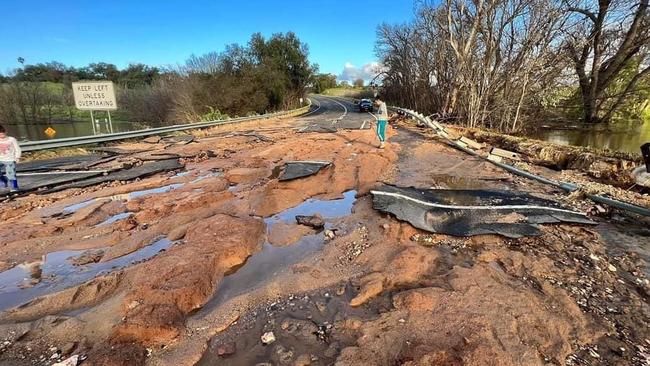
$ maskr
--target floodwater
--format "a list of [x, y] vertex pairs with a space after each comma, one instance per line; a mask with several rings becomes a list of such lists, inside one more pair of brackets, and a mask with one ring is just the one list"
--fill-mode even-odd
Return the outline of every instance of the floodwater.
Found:
[[645, 143], [650, 141], [650, 121], [640, 124], [641, 123], [626, 122], [614, 123], [609, 126], [605, 125], [601, 125], [587, 126], [577, 125], [575, 129], [544, 129], [531, 133], [529, 137], [558, 144], [565, 145], [581, 146], [616, 151], [640, 154], [640, 146]]
[[[95, 198], [84, 201], [64, 207], [61, 213], [65, 216], [70, 215], [96, 202], [104, 200], [106, 201], [113, 200], [130, 200], [139, 198], [150, 195], [166, 193], [180, 188], [184, 186], [184, 183], [175, 183], [156, 188], [135, 191], [125, 194], [117, 195], [109, 197]], [[123, 218], [118, 218], [117, 221]]]
[[[50, 139], [44, 132], [48, 127], [52, 127], [56, 131], [56, 135], [52, 138], [65, 138], [83, 136], [89, 136], [93, 134], [92, 124], [90, 120], [84, 121], [57, 121], [56, 123], [46, 124], [13, 125], [9, 124], [5, 126], [8, 130], [9, 135], [13, 136], [20, 141], [31, 141], [46, 140]], [[149, 126], [141, 123], [120, 121], [112, 121], [113, 132], [124, 132], [138, 130], [155, 126]], [[104, 121], [103, 115], [97, 123], [97, 133], [102, 134], [109, 133], [108, 123]]]
[[70, 259], [81, 255], [86, 250], [68, 250], [49, 253], [40, 261], [22, 264], [6, 271], [0, 273], [0, 312], [32, 300], [38, 297], [66, 289], [78, 285], [98, 276], [107, 274], [113, 271], [118, 270], [151, 258], [175, 243], [166, 238], [161, 238], [151, 244], [131, 253], [106, 262], [93, 263], [85, 265], [76, 266], [71, 263]]
[[125, 213], [120, 213], [112, 216], [103, 222], [95, 226], [97, 227], [101, 227], [106, 226], [125, 219], [133, 215], [133, 213], [129, 212], [123, 212]]
[[[277, 247], [265, 242], [261, 251], [251, 256], [241, 268], [224, 278], [215, 295], [196, 315], [200, 317], [230, 299], [253, 289], [276, 276], [280, 272], [289, 266], [299, 262], [321, 249], [325, 242], [323, 231], [315, 234], [303, 236], [297, 243], [284, 247]], [[295, 215], [313, 215], [318, 213], [325, 219], [333, 219], [347, 216], [352, 213], [352, 208], [356, 200], [356, 190], [344, 192], [344, 199], [326, 200], [310, 199], [297, 206], [265, 219], [268, 231], [273, 224], [281, 221], [288, 223], [295, 223]]]

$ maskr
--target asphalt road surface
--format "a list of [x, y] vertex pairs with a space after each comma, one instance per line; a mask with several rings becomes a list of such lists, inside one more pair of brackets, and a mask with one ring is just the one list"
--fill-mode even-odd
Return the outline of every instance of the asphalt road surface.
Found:
[[319, 96], [310, 96], [313, 103], [311, 110], [306, 114], [300, 117], [300, 121], [307, 125], [331, 126], [331, 127], [347, 129], [369, 129], [376, 121], [374, 114], [367, 112], [359, 113], [358, 106], [348, 99], [335, 97], [328, 97], [317, 95]]

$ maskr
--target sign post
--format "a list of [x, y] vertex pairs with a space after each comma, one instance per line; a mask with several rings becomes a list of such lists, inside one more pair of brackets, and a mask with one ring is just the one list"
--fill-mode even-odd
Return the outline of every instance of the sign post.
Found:
[[117, 108], [114, 86], [111, 81], [81, 81], [72, 83], [73, 92], [76, 108], [80, 110], [88, 110], [90, 111], [93, 130], [93, 134], [97, 134], [96, 122], [94, 116], [94, 111], [105, 111], [108, 113], [109, 127], [109, 132], [113, 134], [113, 128], [110, 113], [111, 110], [116, 110]]

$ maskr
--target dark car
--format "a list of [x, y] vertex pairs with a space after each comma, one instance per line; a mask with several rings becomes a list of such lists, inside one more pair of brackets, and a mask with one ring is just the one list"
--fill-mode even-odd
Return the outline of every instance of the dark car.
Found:
[[359, 112], [373, 112], [373, 103], [371, 100], [367, 99], [363, 99], [359, 102], [358, 106], [359, 108]]

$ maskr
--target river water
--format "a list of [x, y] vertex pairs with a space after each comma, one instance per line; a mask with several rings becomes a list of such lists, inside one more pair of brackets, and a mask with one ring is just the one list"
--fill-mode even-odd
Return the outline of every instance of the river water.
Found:
[[[92, 124], [89, 119], [88, 121], [61, 121], [50, 124], [5, 125], [9, 135], [14, 137], [20, 141], [29, 141], [46, 140], [51, 139], [44, 133], [48, 127], [52, 127], [56, 132], [54, 139], [83, 136], [88, 136], [93, 134]], [[142, 129], [148, 127], [147, 125], [140, 123], [120, 121], [113, 121], [113, 132], [124, 132]], [[97, 123], [97, 129], [98, 133], [109, 133], [108, 123], [103, 121]]]
[[637, 154], [641, 155], [640, 146], [650, 141], [650, 120], [642, 124], [633, 122], [625, 123], [615, 123], [609, 126], [605, 125], [584, 126], [580, 125], [572, 126], [572, 129], [541, 129], [528, 135], [528, 137], [564, 145], [582, 146]]

